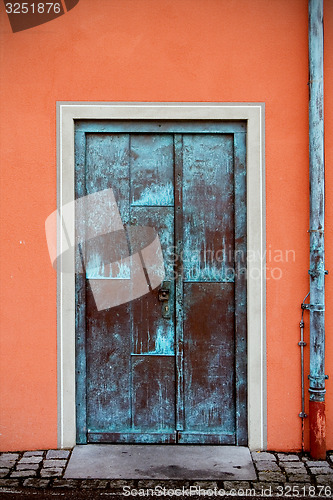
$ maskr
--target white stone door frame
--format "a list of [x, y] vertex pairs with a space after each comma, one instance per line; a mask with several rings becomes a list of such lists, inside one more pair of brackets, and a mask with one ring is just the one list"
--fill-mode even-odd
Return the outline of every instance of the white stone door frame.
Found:
[[[265, 207], [264, 156], [264, 103], [156, 103], [57, 102], [57, 109], [57, 203], [59, 208], [66, 204], [74, 201], [75, 192], [74, 177], [74, 122], [81, 119], [106, 120], [120, 119], [185, 120], [247, 120], [247, 245], [249, 258], [247, 271], [248, 357], [248, 437], [250, 450], [266, 449], [266, 369], [265, 304], [265, 244]], [[58, 445], [61, 449], [76, 445], [75, 367], [75, 265], [73, 256], [73, 273], [63, 273], [58, 270], [57, 281], [58, 391]], [[66, 230], [70, 240], [75, 242], [75, 223], [74, 202], [69, 218], [66, 212]], [[67, 243], [60, 228], [58, 228], [57, 240], [59, 256], [66, 248]]]

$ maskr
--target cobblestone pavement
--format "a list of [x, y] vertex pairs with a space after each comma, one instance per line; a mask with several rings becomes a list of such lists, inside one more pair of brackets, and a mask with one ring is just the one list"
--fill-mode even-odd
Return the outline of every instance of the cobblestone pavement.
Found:
[[46, 451], [35, 451], [0, 453], [0, 499], [10, 494], [12, 499], [17, 494], [17, 498], [26, 498], [28, 493], [34, 494], [34, 498], [54, 498], [56, 492], [61, 493], [61, 498], [99, 498], [111, 495], [115, 498], [119, 498], [139, 496], [156, 496], [168, 498], [174, 496], [191, 496], [192, 498], [210, 496], [264, 497], [274, 496], [287, 497], [333, 498], [333, 452], [327, 453], [327, 460], [321, 461], [313, 461], [307, 455], [269, 452], [251, 452], [257, 475], [257, 481], [201, 481], [149, 480], [120, 480], [64, 479], [63, 476], [72, 450], [48, 450]]

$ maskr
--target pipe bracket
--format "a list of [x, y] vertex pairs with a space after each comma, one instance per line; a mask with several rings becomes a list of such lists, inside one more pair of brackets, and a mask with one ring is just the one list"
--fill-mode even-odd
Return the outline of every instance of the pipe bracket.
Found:
[[325, 390], [325, 380], [329, 377], [326, 375], [315, 376], [310, 374], [308, 375], [308, 379], [310, 382], [310, 386], [309, 390], [310, 392], [315, 391], [320, 391]]
[[328, 271], [326, 270], [314, 269], [310, 269], [308, 272], [309, 275], [313, 278], [319, 278], [322, 274], [327, 275], [328, 273]]
[[313, 311], [321, 312], [325, 311], [325, 304], [304, 304], [303, 302], [302, 307], [302, 309]]

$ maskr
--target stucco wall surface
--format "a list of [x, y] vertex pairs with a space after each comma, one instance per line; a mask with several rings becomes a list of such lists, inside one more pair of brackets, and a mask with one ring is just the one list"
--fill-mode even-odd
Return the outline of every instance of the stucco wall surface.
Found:
[[[299, 336], [300, 304], [308, 289], [309, 246], [308, 227], [308, 52], [306, 0], [166, 0], [80, 0], [77, 6], [66, 14], [48, 23], [13, 34], [2, 6], [0, 14], [0, 71], [1, 256], [0, 433], [2, 450], [44, 449], [57, 446], [56, 315], [56, 275], [49, 262], [44, 231], [45, 218], [56, 208], [56, 101], [121, 101], [266, 102], [266, 118], [267, 315], [267, 369], [268, 449], [299, 450], [301, 445], [300, 404], [300, 367]], [[325, 0], [325, 119], [326, 153], [326, 269], [333, 273], [333, 204], [331, 198], [333, 183], [333, 143], [330, 138], [333, 134], [333, 2]], [[332, 331], [333, 277], [327, 276], [326, 351], [326, 373], [333, 377], [333, 338]], [[333, 449], [333, 381], [327, 380], [327, 446]], [[306, 317], [306, 335], [308, 341], [308, 321]], [[281, 272], [271, 273], [277, 267]]]

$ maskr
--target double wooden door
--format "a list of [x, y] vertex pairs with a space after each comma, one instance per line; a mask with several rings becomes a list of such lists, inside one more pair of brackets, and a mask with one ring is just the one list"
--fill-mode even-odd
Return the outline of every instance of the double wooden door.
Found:
[[[88, 254], [83, 243], [77, 256], [85, 261], [84, 271], [76, 275], [76, 357], [77, 443], [194, 443], [247, 444], [246, 302], [246, 122], [175, 122], [141, 121], [78, 121], [75, 125], [75, 173], [76, 199], [108, 189], [112, 190], [125, 229], [152, 227], [157, 231], [163, 254], [165, 275], [161, 284], [142, 296], [113, 307], [98, 310], [91, 281], [114, 280], [134, 280], [132, 275], [118, 264], [116, 271], [98, 264], [98, 249]], [[90, 216], [81, 212], [77, 216], [77, 226]]]

